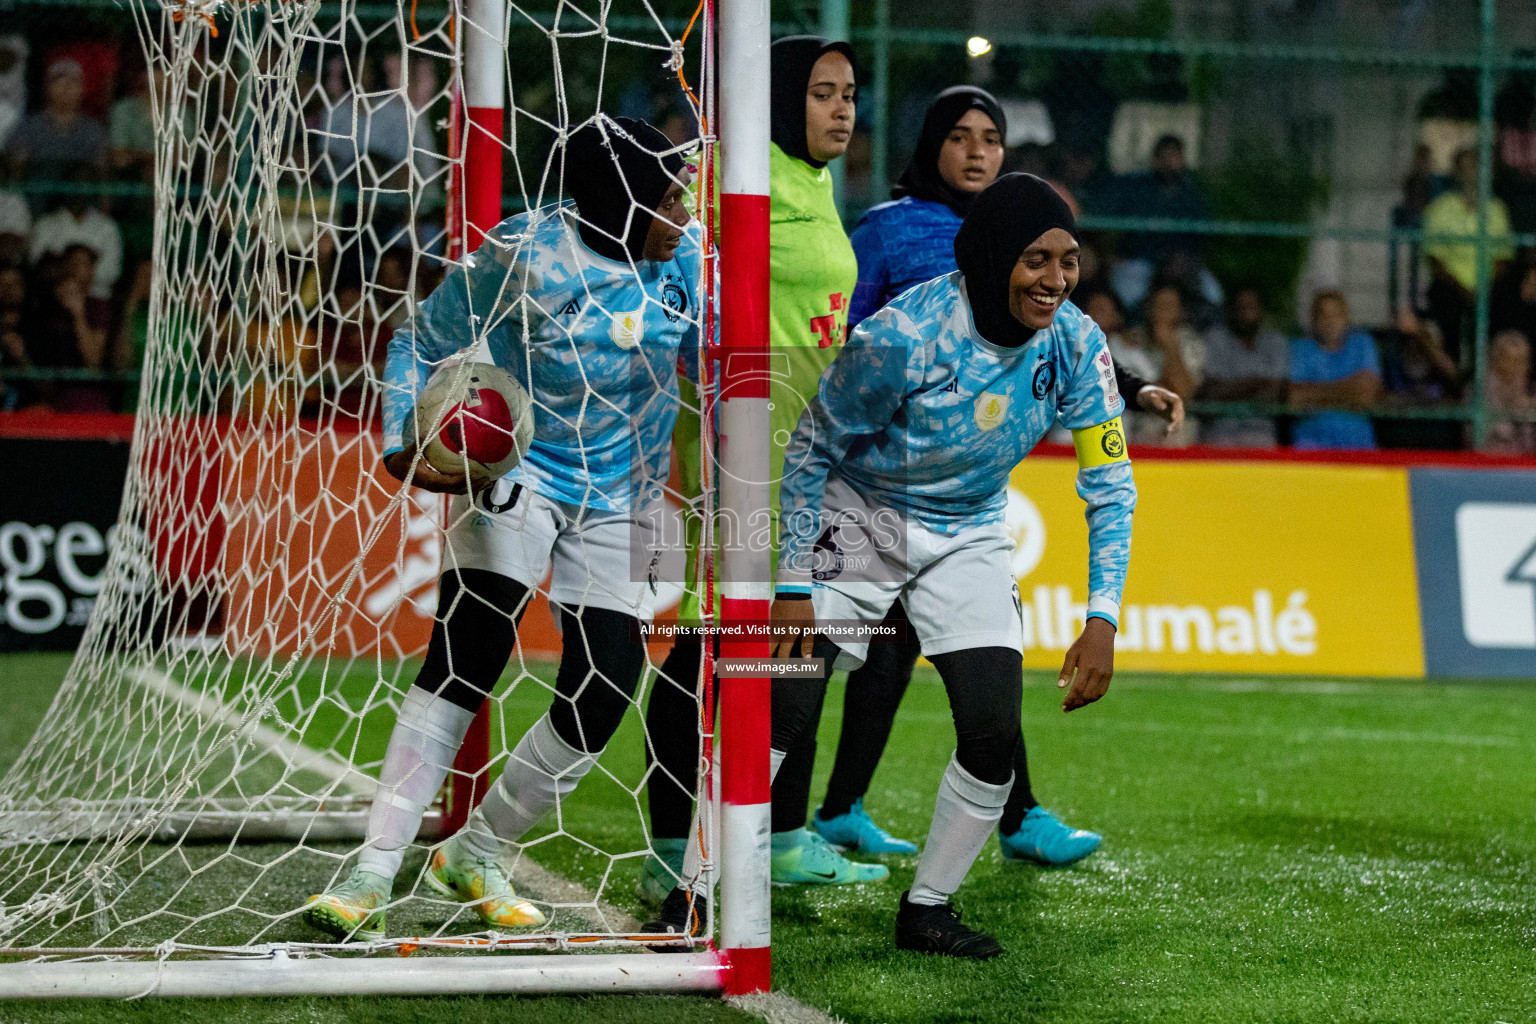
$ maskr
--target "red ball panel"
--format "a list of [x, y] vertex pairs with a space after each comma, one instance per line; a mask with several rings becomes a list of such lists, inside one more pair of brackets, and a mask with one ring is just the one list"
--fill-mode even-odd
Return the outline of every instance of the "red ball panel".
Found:
[[440, 436], [443, 445], [456, 455], [465, 455], [472, 460], [486, 466], [497, 463], [512, 453], [514, 445], [513, 436], [515, 428], [511, 411], [503, 395], [491, 388], [476, 388], [478, 402], [473, 398], [457, 405], [447, 415]]

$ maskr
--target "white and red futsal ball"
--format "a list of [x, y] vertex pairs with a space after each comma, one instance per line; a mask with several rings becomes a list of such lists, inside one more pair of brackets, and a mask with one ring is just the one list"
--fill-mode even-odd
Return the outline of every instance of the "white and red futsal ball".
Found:
[[452, 363], [444, 365], [434, 372], [419, 395], [411, 419], [416, 430], [429, 432], [436, 423], [439, 427], [422, 448], [425, 461], [442, 473], [460, 473], [477, 468], [493, 479], [501, 477], [515, 467], [527, 451], [534, 434], [532, 403], [527, 391], [505, 370], [486, 362]]

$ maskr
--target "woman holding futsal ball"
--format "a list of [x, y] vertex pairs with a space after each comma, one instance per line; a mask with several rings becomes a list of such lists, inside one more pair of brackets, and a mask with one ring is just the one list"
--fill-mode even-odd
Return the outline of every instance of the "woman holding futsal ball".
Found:
[[[1003, 160], [1007, 129], [1005, 113], [990, 92], [971, 86], [955, 86], [940, 93], [929, 107], [914, 157], [892, 190], [893, 200], [869, 209], [853, 232], [852, 243], [859, 262], [859, 283], [853, 294], [848, 323], [854, 327], [905, 290], [956, 269], [955, 236], [975, 197], [995, 180]], [[871, 644], [866, 663], [848, 676], [845, 705], [858, 713], [846, 714], [826, 795], [809, 826], [834, 845], [878, 854], [915, 854], [916, 844], [887, 834], [864, 809], [863, 801], [890, 736], [893, 722], [920, 652], [919, 640], [907, 626], [904, 607], [897, 601], [888, 617], [902, 639]], [[1103, 841], [1097, 834], [1068, 826], [1038, 804], [1030, 785], [1025, 746], [1022, 741], [1014, 762], [1015, 783], [999, 827], [1003, 857], [1056, 865], [1072, 863], [1093, 853]], [[1170, 420], [1170, 428], [1183, 421], [1184, 409], [1176, 393], [1143, 380], [1115, 365], [1119, 392], [1134, 397], [1139, 408]]]
[[[553, 571], [549, 595], [564, 623], [564, 646], [550, 710], [519, 740], [498, 781], [462, 829], [433, 852], [425, 877], [433, 890], [472, 907], [485, 926], [502, 929], [541, 925], [544, 913], [516, 895], [499, 861], [500, 852], [535, 826], [591, 770], [628, 707], [645, 659], [638, 624], [650, 618], [654, 589], [630, 567], [656, 550], [653, 512], [669, 469], [671, 436], [678, 409], [676, 362], [696, 357], [701, 248], [684, 199], [684, 165], [662, 133], [642, 121], [604, 118], [575, 132], [563, 147], [563, 181], [574, 203], [541, 208], [505, 220], [432, 294], [390, 342], [385, 377], [385, 464], [394, 477], [453, 496], [436, 620], [423, 668], [403, 701], [390, 738], [357, 867], [346, 880], [308, 901], [305, 921], [338, 939], [382, 939], [395, 874], [479, 707], [494, 687], [518, 641], [518, 622], [532, 591]], [[404, 445], [403, 428], [432, 366], [481, 342], [533, 399], [536, 429], [527, 453], [511, 472], [494, 482], [433, 468]]]
[[[850, 634], [817, 635], [817, 623], [877, 625], [898, 601], [948, 689], [958, 746], [942, 778], [930, 830], [912, 888], [900, 899], [895, 940], [903, 948], [985, 960], [1002, 952], [995, 938], [967, 927], [949, 902], [1004, 811], [1020, 736], [1022, 669], [1019, 595], [1010, 567], [1012, 541], [1003, 522], [1009, 473], [1058, 419], [1073, 432], [1079, 460], [1077, 490], [1087, 503], [1090, 547], [1088, 616], [1083, 632], [1067, 653], [1060, 679], [1068, 712], [1100, 699], [1108, 688], [1136, 494], [1120, 419], [1123, 408], [1106, 340], [1089, 318], [1066, 300], [1079, 275], [1074, 217], [1052, 186], [1032, 175], [1010, 174], [995, 181], [973, 201], [953, 244], [959, 270], [909, 290], [859, 325], [825, 377], [786, 452], [779, 570], [772, 616], [790, 636], [774, 642], [777, 657], [811, 654], [827, 666], [862, 663], [870, 645]], [[823, 678], [776, 677], [772, 692], [771, 773], [813, 724], [827, 685]]]

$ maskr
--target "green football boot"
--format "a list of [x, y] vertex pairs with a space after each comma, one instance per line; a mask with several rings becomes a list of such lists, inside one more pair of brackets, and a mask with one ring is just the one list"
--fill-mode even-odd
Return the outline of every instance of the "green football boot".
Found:
[[476, 913], [485, 924], [495, 928], [508, 929], [526, 928], [545, 924], [546, 916], [537, 907], [517, 896], [501, 863], [493, 858], [476, 857], [463, 850], [455, 837], [434, 851], [425, 881], [438, 893], [462, 903], [473, 904]]
[[323, 893], [310, 897], [301, 916], [305, 922], [316, 929], [342, 941], [377, 941], [385, 938], [386, 918], [384, 907], [390, 901], [391, 881], [380, 875], [354, 868], [350, 876], [339, 885]]
[[650, 852], [644, 860], [641, 875], [636, 887], [638, 896], [646, 905], [657, 906], [663, 904], [673, 889], [678, 885], [682, 870], [687, 840], [683, 838], [665, 838], [657, 837], [652, 839]]
[[774, 834], [772, 838], [771, 879], [774, 885], [811, 884], [833, 885], [876, 881], [886, 878], [890, 872], [885, 865], [852, 861], [841, 855], [820, 835], [803, 828], [790, 832]]

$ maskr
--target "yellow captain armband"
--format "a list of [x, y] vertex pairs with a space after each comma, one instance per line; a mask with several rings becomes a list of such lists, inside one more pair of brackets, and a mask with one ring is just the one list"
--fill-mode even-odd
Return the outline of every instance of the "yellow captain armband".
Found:
[[1078, 464], [1082, 468], [1090, 468], [1117, 462], [1129, 461], [1127, 446], [1120, 417], [1116, 417], [1104, 423], [1071, 431], [1077, 455]]

